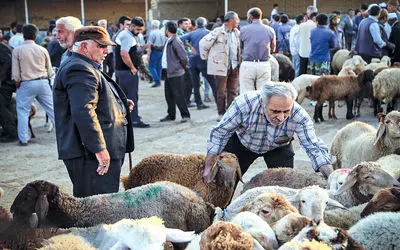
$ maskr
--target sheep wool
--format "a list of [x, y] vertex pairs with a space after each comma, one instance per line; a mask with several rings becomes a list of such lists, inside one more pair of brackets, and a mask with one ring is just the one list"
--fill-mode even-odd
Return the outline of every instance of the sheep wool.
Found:
[[341, 70], [343, 65], [346, 60], [351, 59], [352, 55], [350, 51], [346, 49], [340, 49], [333, 55], [332, 60], [331, 66], [332, 66], [333, 73], [337, 73]]
[[312, 86], [312, 83], [320, 77], [321, 76], [317, 76], [309, 74], [302, 74], [294, 79], [291, 83], [298, 93], [298, 96], [296, 101], [301, 105], [305, 97], [309, 98], [309, 94], [306, 90], [306, 87]]

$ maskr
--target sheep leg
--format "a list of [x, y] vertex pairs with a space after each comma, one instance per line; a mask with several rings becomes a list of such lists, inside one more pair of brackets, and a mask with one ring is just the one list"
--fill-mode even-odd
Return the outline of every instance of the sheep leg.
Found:
[[332, 113], [332, 117], [333, 119], [337, 119], [335, 111], [335, 103], [333, 100], [332, 104], [333, 102], [332, 107], [333, 105]]
[[319, 123], [319, 109], [317, 103], [314, 109], [314, 117], [313, 117], [315, 121], [315, 123]]
[[383, 111], [381, 107], [381, 101], [376, 98], [373, 98], [373, 101], [374, 115], [376, 118], [377, 114]]
[[332, 118], [332, 108], [333, 110], [332, 106], [332, 102], [330, 100], [329, 102], [328, 115], [329, 119]]
[[352, 112], [353, 106], [353, 99], [349, 97], [346, 97], [347, 111], [346, 115], [346, 119], [349, 120], [353, 118], [354, 118], [354, 116]]
[[325, 121], [324, 120], [323, 115], [323, 102], [317, 102], [316, 107], [318, 107], [318, 115], [321, 122]]
[[29, 117], [28, 124], [29, 129], [31, 134], [31, 138], [35, 138], [35, 133], [34, 135], [33, 129], [31, 123], [31, 117]]

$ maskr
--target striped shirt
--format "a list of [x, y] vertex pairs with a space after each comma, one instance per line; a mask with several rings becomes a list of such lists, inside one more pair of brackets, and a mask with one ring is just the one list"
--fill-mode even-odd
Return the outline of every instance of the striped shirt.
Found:
[[261, 155], [278, 147], [288, 145], [291, 140], [284, 144], [277, 144], [282, 138], [293, 138], [295, 133], [301, 145], [308, 155], [312, 163], [314, 170], [317, 171], [321, 166], [333, 164], [327, 147], [315, 134], [312, 120], [306, 111], [299, 105], [295, 101], [290, 115], [282, 124], [277, 126], [269, 123], [266, 117], [266, 106], [260, 91], [250, 91], [235, 98], [235, 99], [218, 125], [211, 130], [210, 136], [207, 142], [207, 154], [219, 154], [223, 149], [234, 132], [236, 132], [239, 139], [244, 146], [251, 151]]

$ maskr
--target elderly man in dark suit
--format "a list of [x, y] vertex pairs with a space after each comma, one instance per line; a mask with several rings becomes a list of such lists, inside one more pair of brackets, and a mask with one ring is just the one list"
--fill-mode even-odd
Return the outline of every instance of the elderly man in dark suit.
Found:
[[68, 59], [63, 62], [56, 77], [54, 87], [54, 99], [55, 123], [59, 158], [64, 161], [73, 184], [73, 194], [77, 197], [84, 197], [96, 194], [118, 192], [120, 173], [126, 152], [132, 152], [134, 148], [133, 137], [133, 131], [129, 113], [133, 108], [133, 102], [127, 98], [120, 88], [108, 75], [101, 72], [100, 67], [105, 57], [108, 53], [107, 46], [115, 44], [110, 40], [106, 30], [102, 27], [92, 26], [86, 26], [75, 31], [74, 43], [77, 48]]

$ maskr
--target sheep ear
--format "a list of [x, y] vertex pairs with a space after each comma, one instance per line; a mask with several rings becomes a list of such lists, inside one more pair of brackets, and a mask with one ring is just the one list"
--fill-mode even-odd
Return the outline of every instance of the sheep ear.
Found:
[[294, 195], [286, 197], [289, 202], [294, 206], [297, 208], [299, 208], [299, 204], [300, 206], [299, 201], [297, 195], [297, 194]]
[[193, 231], [185, 232], [179, 229], [174, 229], [166, 228], [166, 240], [172, 242], [179, 243], [190, 242], [195, 236], [195, 232]]
[[240, 182], [244, 184], [244, 183], [242, 179], [242, 174], [240, 166], [238, 164], [237, 169], [237, 173], [236, 171], [237, 175], [237, 179], [238, 178]]
[[385, 130], [385, 126], [383, 122], [383, 120], [382, 118], [378, 129], [377, 132], [375, 141], [373, 145], [376, 146], [377, 144], [384, 134]]
[[211, 172], [210, 180], [215, 180], [215, 178], [219, 169], [219, 157], [218, 155], [218, 159], [217, 159], [212, 167], [210, 172]]
[[391, 188], [390, 191], [392, 195], [399, 199], [400, 199], [400, 189], [398, 188]]
[[49, 206], [48, 200], [46, 195], [39, 195], [36, 201], [35, 208], [35, 213], [37, 214], [39, 221], [43, 221], [47, 215], [48, 210]]
[[339, 208], [347, 210], [349, 210], [339, 202], [333, 199], [329, 198], [328, 203], [328, 205]]

